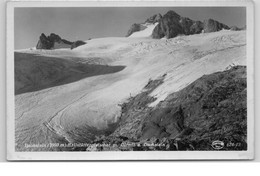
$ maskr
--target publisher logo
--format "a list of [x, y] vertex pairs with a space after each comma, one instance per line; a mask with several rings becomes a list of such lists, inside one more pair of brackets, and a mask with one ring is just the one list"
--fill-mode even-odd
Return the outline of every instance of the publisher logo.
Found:
[[223, 148], [224, 146], [224, 142], [223, 141], [215, 140], [217, 141], [213, 141], [211, 146], [213, 146], [211, 147], [217, 150], [219, 150]]

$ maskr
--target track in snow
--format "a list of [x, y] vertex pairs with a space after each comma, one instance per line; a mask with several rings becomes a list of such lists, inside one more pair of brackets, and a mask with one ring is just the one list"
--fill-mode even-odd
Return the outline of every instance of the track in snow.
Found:
[[[81, 46], [73, 50], [68, 50], [64, 49], [49, 51], [28, 50], [19, 52], [28, 53], [32, 53], [50, 58], [60, 58], [79, 63], [96, 64], [96, 59], [92, 58], [98, 58], [98, 63], [110, 66], [126, 66], [123, 70], [103, 75], [98, 75], [90, 77], [85, 77], [69, 83], [48, 88], [34, 92], [23, 93], [15, 96], [16, 116], [16, 149], [20, 151], [33, 150], [50, 150], [42, 148], [24, 148], [25, 143], [47, 143], [60, 141], [64, 137], [71, 141], [81, 142], [85, 142], [96, 134], [86, 134], [92, 131], [101, 131], [107, 128], [111, 124], [115, 123], [120, 115], [120, 108], [118, 105], [126, 100], [131, 95], [133, 96], [141, 91], [151, 77], [153, 79], [167, 73], [164, 83], [150, 94], [158, 99], [149, 105], [154, 107], [169, 94], [179, 90], [205, 74], [221, 71], [232, 64], [246, 65], [246, 31], [221, 31], [219, 32], [186, 36], [181, 36], [171, 39], [164, 39], [158, 40], [146, 38], [113, 38], [93, 39], [89, 41], [87, 45]], [[50, 130], [58, 135], [51, 134]]]

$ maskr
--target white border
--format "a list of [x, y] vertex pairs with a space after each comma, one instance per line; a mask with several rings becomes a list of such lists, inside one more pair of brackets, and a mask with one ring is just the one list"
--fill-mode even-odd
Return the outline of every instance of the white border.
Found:
[[[20, 1], [16, 2], [7, 2], [7, 27], [6, 32], [7, 36], [6, 59], [7, 80], [6, 84], [7, 96], [7, 156], [7, 160], [225, 160], [244, 159], [246, 160], [254, 158], [254, 24], [254, 7], [252, 1], [200, 1], [202, 2], [194, 1], [152, 1], [122, 2], [108, 1], [104, 2], [100, 1], [89, 2], [85, 1], [78, 2], [64, 1], [49, 2], [45, 1], [31, 2], [25, 1], [23, 2]], [[248, 126], [247, 130], [248, 136], [248, 151], [150, 151], [140, 152], [136, 151], [132, 152], [57, 152], [15, 152], [15, 131], [14, 80], [14, 11], [14, 7], [102, 7], [128, 7], [141, 6], [149, 7], [172, 6], [243, 6], [247, 8], [247, 84], [247, 98]]]

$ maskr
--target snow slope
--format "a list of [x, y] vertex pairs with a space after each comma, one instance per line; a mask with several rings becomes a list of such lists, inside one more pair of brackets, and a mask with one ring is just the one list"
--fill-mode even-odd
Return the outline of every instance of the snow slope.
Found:
[[130, 38], [133, 37], [149, 37], [151, 36], [153, 31], [156, 26], [157, 26], [158, 22], [157, 22], [153, 24], [151, 23], [146, 23], [142, 25], [146, 27], [145, 29], [141, 31], [135, 32], [129, 36]]
[[81, 46], [72, 50], [68, 49], [50, 50], [24, 50], [19, 52], [41, 55], [48, 57], [59, 57], [64, 59], [73, 60], [80, 63], [127, 66], [122, 71], [104, 75], [97, 75], [66, 84], [37, 91], [20, 94], [15, 96], [16, 132], [16, 149], [20, 151], [27, 150], [58, 150], [58, 148], [28, 148], [24, 147], [24, 143], [45, 143], [61, 141], [78, 142], [86, 142], [94, 135], [90, 131], [106, 129], [110, 123], [116, 122], [120, 114], [120, 108], [119, 104], [125, 101], [131, 96], [135, 95], [140, 92], [147, 83], [150, 78], [156, 78], [167, 73], [164, 83], [150, 94], [158, 99], [150, 104], [151, 108], [155, 106], [169, 94], [179, 90], [203, 75], [224, 70], [229, 66], [233, 64], [238, 65], [246, 65], [246, 31], [219, 31], [219, 32], [177, 37], [172, 39], [159, 40], [143, 37], [115, 38], [102, 38], [89, 40], [86, 45]]

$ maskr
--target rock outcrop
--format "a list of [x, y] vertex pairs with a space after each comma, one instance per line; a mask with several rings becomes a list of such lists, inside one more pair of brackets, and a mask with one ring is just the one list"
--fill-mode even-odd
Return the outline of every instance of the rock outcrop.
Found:
[[71, 42], [61, 38], [60, 36], [53, 33], [49, 34], [51, 35], [47, 37], [44, 33], [42, 33], [38, 42], [36, 46], [36, 49], [49, 49], [66, 48], [70, 48], [70, 45], [73, 43]]
[[128, 31], [126, 37], [130, 36], [131, 35], [136, 32], [144, 30], [146, 28], [145, 24], [153, 24], [158, 23], [153, 30], [151, 34], [152, 38], [159, 39], [164, 37], [167, 38], [173, 38], [179, 35], [187, 35], [198, 34], [203, 32], [207, 33], [211, 32], [215, 32], [224, 29], [230, 29], [228, 26], [215, 20], [211, 19], [204, 20], [203, 22], [199, 21], [195, 21], [190, 19], [186, 17], [183, 17], [171, 10], [164, 15], [158, 14], [154, 15], [146, 20], [144, 23], [137, 24], [133, 24], [129, 30]]
[[178, 35], [188, 35], [201, 33], [202, 31], [206, 33], [211, 32], [215, 32], [224, 29], [228, 29], [230, 28], [226, 25], [214, 20], [210, 19], [206, 20], [202, 23], [201, 21], [194, 21], [190, 19], [185, 17], [181, 17], [180, 15], [173, 11], [169, 11], [159, 20], [159, 24], [154, 28], [152, 35], [152, 37], [157, 39], [162, 37], [171, 38], [175, 37]]
[[86, 43], [86, 42], [79, 40], [74, 42], [73, 42], [71, 46], [71, 49], [77, 48], [79, 46], [87, 44]]
[[[83, 45], [83, 41], [70, 42], [70, 41], [63, 39], [60, 36], [53, 33], [52, 33], [48, 36], [47, 36], [43, 33], [42, 33], [36, 46], [36, 49], [46, 49], [48, 50], [53, 49], [66, 48], [70, 48], [72, 49], [78, 46]], [[85, 41], [84, 44], [86, 44]]]
[[119, 151], [132, 150], [208, 150], [216, 150], [212, 145], [214, 141], [221, 141], [226, 145], [220, 150], [247, 150], [246, 136], [247, 130], [247, 105], [246, 90], [247, 92], [246, 70], [246, 66], [234, 66], [228, 70], [203, 76], [185, 88], [168, 96], [165, 100], [159, 103], [156, 107], [152, 108], [147, 105], [155, 99], [149, 96], [150, 92], [163, 83], [164, 76], [156, 80], [150, 80], [142, 92], [134, 97], [131, 97], [128, 102], [122, 104], [122, 114], [116, 130], [110, 136], [104, 136], [93, 141], [93, 144], [100, 144], [101, 147], [91, 148], [87, 148], [88, 151], [121, 150]]
[[36, 49], [51, 49], [53, 46], [53, 41], [52, 43], [44, 33], [42, 33], [36, 46]]
[[203, 24], [201, 21], [197, 21], [193, 22], [192, 26], [190, 26], [190, 33], [194, 34], [198, 34], [202, 32], [203, 30], [204, 25]]
[[135, 32], [141, 31], [147, 28], [147, 24], [154, 24], [158, 22], [159, 22], [162, 17], [162, 15], [161, 14], [157, 14], [155, 15], [154, 15], [149, 18], [143, 23], [134, 23], [130, 28], [127, 33], [126, 37], [128, 37]]
[[153, 31], [152, 36], [154, 38], [163, 38], [161, 37], [171, 38], [175, 37], [179, 34], [183, 34], [183, 28], [181, 23], [180, 22], [181, 16], [176, 13], [173, 11], [168, 11], [161, 19], [158, 24]]
[[144, 22], [147, 23], [153, 23], [153, 24], [157, 22], [159, 22], [159, 21], [162, 17], [162, 15], [161, 14], [157, 14], [155, 15], [154, 15], [149, 18]]
[[212, 19], [207, 19], [209, 20], [204, 20], [204, 23], [203, 24], [204, 28], [203, 29], [205, 33], [214, 32], [219, 31], [223, 29], [231, 29], [226, 25], [224, 24]]
[[126, 37], [127, 37], [134, 33], [134, 32], [141, 31], [145, 29], [146, 29], [146, 27], [140, 24], [135, 23], [135, 24], [132, 25], [128, 31]]

